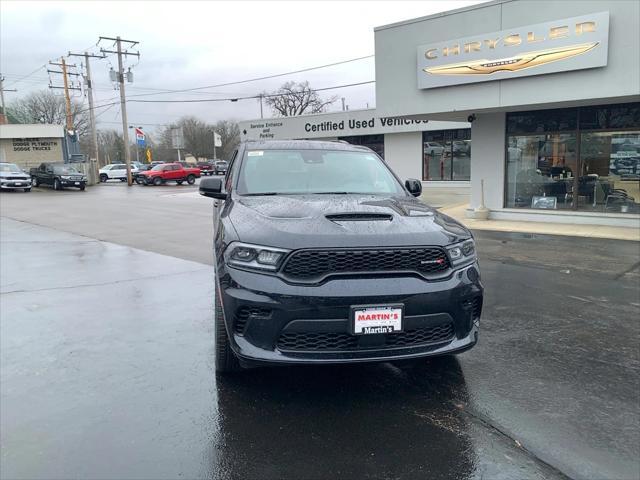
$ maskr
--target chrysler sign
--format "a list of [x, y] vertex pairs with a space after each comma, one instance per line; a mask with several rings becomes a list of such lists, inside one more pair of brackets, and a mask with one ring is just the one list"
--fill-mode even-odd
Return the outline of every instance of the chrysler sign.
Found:
[[587, 15], [489, 33], [421, 46], [417, 48], [418, 88], [422, 89], [513, 78], [605, 66], [607, 62], [609, 12], [601, 12]]

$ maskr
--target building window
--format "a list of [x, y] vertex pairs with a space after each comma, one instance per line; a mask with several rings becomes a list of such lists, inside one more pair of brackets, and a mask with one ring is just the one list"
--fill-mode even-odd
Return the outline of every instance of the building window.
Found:
[[423, 132], [423, 166], [422, 181], [470, 181], [471, 133], [470, 129], [455, 129], [453, 130], [427, 131]]
[[354, 145], [358, 145], [365, 146], [369, 148], [382, 158], [384, 158], [384, 134], [379, 134], [377, 135], [365, 135], [344, 137], [340, 137], [337, 139], [342, 140]]
[[623, 213], [640, 213], [640, 103], [513, 113], [507, 114], [506, 189], [505, 206], [511, 208], [536, 208]]

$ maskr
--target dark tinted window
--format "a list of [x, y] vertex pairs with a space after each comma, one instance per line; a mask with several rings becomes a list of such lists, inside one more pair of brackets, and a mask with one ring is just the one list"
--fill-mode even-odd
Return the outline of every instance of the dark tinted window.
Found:
[[577, 126], [577, 109], [573, 108], [567, 109], [559, 109], [509, 113], [507, 116], [507, 132], [510, 134], [535, 133], [554, 132], [576, 130]]
[[640, 127], [640, 103], [630, 103], [628, 104], [612, 105], [588, 107], [582, 108], [580, 112], [580, 125], [581, 129], [599, 129], [636, 128]]

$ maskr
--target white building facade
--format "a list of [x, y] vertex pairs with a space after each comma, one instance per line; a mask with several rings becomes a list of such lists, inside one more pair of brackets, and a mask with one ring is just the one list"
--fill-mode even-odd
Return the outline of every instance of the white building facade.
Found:
[[64, 151], [65, 147], [64, 131], [62, 126], [58, 125], [38, 124], [1, 124], [0, 129], [0, 162], [13, 163], [26, 170], [39, 165], [43, 162], [63, 162], [65, 157]]
[[640, 226], [640, 26], [640, 2], [607, 0], [562, 1], [498, 0], [475, 6], [375, 28], [377, 114], [387, 117], [472, 122], [471, 194], [470, 217], [481, 202], [480, 181], [484, 180], [484, 203], [491, 211], [491, 218], [628, 226]]

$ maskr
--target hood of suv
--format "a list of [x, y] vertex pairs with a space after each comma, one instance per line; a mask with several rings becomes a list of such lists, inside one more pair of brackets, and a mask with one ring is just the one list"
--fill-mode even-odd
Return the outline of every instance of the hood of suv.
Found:
[[393, 197], [374, 195], [280, 195], [274, 196], [236, 197], [229, 206], [229, 218], [241, 241], [289, 249], [316, 247], [357, 247], [435, 245], [447, 245], [472, 236], [467, 229], [455, 221], [412, 197]]

